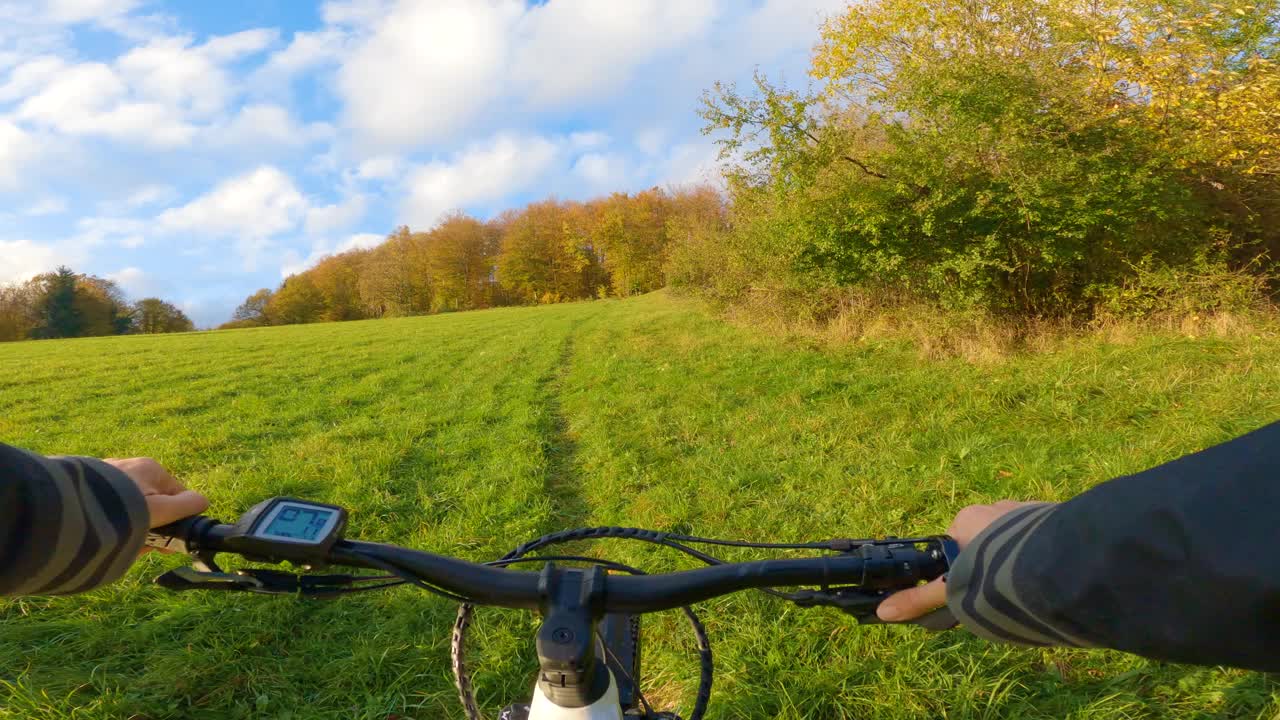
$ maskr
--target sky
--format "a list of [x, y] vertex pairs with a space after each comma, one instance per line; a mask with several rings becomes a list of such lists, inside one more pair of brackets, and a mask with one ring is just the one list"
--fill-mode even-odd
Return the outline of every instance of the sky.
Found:
[[484, 218], [548, 195], [569, 200], [715, 179], [717, 149], [696, 114], [701, 92], [718, 80], [746, 85], [757, 68], [773, 79], [801, 85], [821, 20], [845, 6], [846, 0], [339, 0], [314, 4], [296, 0], [0, 0], [0, 283], [19, 281], [61, 265], [115, 280], [132, 299], [158, 295], [181, 306], [202, 328], [224, 322], [244, 297], [312, 264], [325, 254], [377, 244], [399, 224], [424, 231], [453, 209]]

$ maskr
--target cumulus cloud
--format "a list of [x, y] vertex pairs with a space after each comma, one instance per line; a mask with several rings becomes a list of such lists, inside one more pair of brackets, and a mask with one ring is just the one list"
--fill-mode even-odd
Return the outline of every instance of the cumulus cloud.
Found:
[[574, 102], [600, 103], [622, 88], [640, 65], [707, 32], [721, 7], [715, 0], [629, 0], [625, 2], [599, 2], [592, 0], [555, 0], [530, 6], [518, 0], [402, 0], [381, 13], [368, 12], [363, 4], [349, 4], [332, 14], [350, 24], [354, 41], [337, 74], [337, 87], [344, 103], [346, 123], [372, 148], [406, 148], [447, 140], [498, 105], [538, 110], [561, 107]]
[[395, 155], [380, 155], [365, 160], [359, 164], [356, 173], [356, 177], [362, 180], [386, 180], [393, 179], [399, 176], [403, 170], [404, 163], [402, 159]]
[[312, 245], [310, 253], [305, 257], [295, 250], [288, 250], [284, 253], [280, 273], [282, 278], [302, 272], [312, 267], [325, 257], [333, 255], [360, 249], [369, 249], [379, 244], [385, 240], [386, 236], [373, 233], [357, 233], [335, 244], [327, 240], [316, 240]]
[[74, 249], [58, 247], [52, 244], [44, 244], [23, 239], [8, 241], [0, 240], [0, 283], [22, 282], [42, 273], [51, 271], [64, 264], [75, 265], [83, 260], [83, 252]]
[[50, 196], [42, 199], [24, 210], [24, 214], [30, 216], [43, 216], [54, 215], [64, 213], [67, 209], [67, 204], [65, 198], [54, 196]]
[[112, 244], [127, 248], [134, 248], [145, 244], [145, 233], [150, 229], [148, 223], [136, 218], [105, 216], [83, 218], [77, 222], [77, 233], [71, 240], [79, 246], [88, 248], [106, 244]]
[[106, 274], [106, 278], [115, 282], [130, 298], [137, 299], [145, 297], [162, 295], [171, 288], [170, 283], [155, 277], [138, 267], [130, 266]]
[[614, 153], [588, 153], [580, 157], [573, 166], [572, 172], [596, 188], [619, 188], [623, 184], [626, 174], [626, 161], [621, 155]]
[[25, 168], [39, 157], [40, 152], [36, 138], [12, 122], [0, 118], [0, 191], [18, 189], [22, 184]]
[[683, 185], [721, 182], [721, 176], [718, 169], [719, 148], [710, 142], [709, 141], [682, 143], [673, 146], [658, 171], [658, 181], [677, 186]]
[[325, 29], [318, 32], [296, 32], [287, 46], [272, 53], [264, 64], [254, 72], [251, 84], [263, 86], [271, 86], [288, 80], [299, 74], [318, 67], [338, 62], [348, 42], [348, 35], [335, 29]]
[[14, 116], [30, 124], [49, 128], [70, 135], [95, 135], [162, 148], [189, 144], [202, 126], [224, 111], [235, 92], [224, 64], [259, 52], [275, 41], [276, 31], [251, 30], [224, 36], [216, 36], [197, 46], [188, 37], [157, 37], [124, 53], [113, 63], [93, 62], [71, 63], [55, 57], [34, 57], [16, 67], [0, 90], [0, 100], [22, 99]]
[[406, 180], [408, 197], [401, 210], [402, 220], [415, 227], [432, 227], [449, 211], [477, 203], [497, 201], [508, 194], [532, 186], [548, 171], [561, 150], [556, 143], [541, 136], [525, 136], [503, 133], [482, 144], [473, 145], [454, 155], [451, 160], [432, 162], [412, 170]]
[[309, 202], [296, 187], [288, 175], [274, 166], [261, 166], [251, 172], [226, 180], [207, 193], [180, 207], [165, 210], [155, 219], [160, 229], [171, 234], [179, 232], [214, 238], [233, 238], [247, 270], [255, 267], [259, 255], [276, 235], [296, 229], [309, 208]]
[[517, 47], [512, 80], [526, 103], [534, 107], [549, 107], [584, 98], [599, 100], [620, 91], [635, 68], [662, 51], [679, 46], [706, 30], [717, 14], [718, 3], [713, 0], [629, 0], [625, 2], [599, 2], [595, 0], [552, 0], [544, 4], [530, 7], [514, 30]]
[[367, 201], [364, 195], [355, 194], [338, 203], [310, 208], [305, 215], [304, 228], [309, 235], [322, 235], [348, 228], [364, 216], [366, 209]]
[[228, 123], [212, 129], [210, 141], [217, 144], [245, 148], [258, 146], [281, 147], [298, 147], [329, 138], [332, 133], [332, 127], [325, 123], [298, 124], [286, 109], [278, 105], [267, 103], [258, 103], [243, 106]]
[[524, 9], [520, 0], [440, 0], [436, 2], [402, 2], [378, 20], [370, 33], [358, 42], [337, 73], [337, 87], [344, 100], [346, 122], [376, 147], [410, 146], [450, 136], [499, 94], [508, 47], [508, 30]]
[[160, 203], [169, 202], [177, 198], [176, 191], [170, 186], [158, 184], [150, 184], [139, 188], [130, 194], [126, 200], [127, 206], [135, 208]]

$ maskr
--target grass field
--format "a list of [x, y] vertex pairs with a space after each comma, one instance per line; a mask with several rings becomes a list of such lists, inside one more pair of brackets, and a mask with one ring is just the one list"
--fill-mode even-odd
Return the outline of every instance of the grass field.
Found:
[[[1055, 352], [984, 365], [922, 360], [912, 348], [888, 343], [837, 351], [808, 349], [723, 324], [684, 300], [659, 294], [628, 300], [417, 318], [186, 335], [40, 342], [0, 346], [0, 440], [48, 453], [156, 457], [213, 500], [213, 513], [229, 520], [260, 499], [286, 493], [349, 506], [352, 535], [486, 560], [549, 530], [592, 524], [623, 524], [736, 538], [787, 540], [940, 532], [960, 506], [1005, 497], [1063, 499], [1094, 484], [1235, 436], [1280, 417], [1280, 339], [1211, 340], [1152, 335], [1121, 346], [1080, 339]], [[180, 559], [149, 555], [121, 583], [81, 597], [0, 601], [0, 718], [459, 718], [447, 662], [452, 604], [405, 588], [326, 603], [246, 595], [166, 595], [149, 580]], [[714, 718], [1272, 718], [1280, 708], [1280, 685], [1257, 673], [1167, 665], [1115, 653], [1017, 649], [985, 643], [962, 632], [931, 634], [912, 628], [860, 628], [832, 610], [798, 610], [757, 594], [741, 594], [702, 606], [717, 656]], [[531, 649], [535, 619], [520, 612], [480, 611], [475, 636], [478, 690], [491, 715], [506, 702], [526, 697], [536, 666]], [[647, 619], [648, 696], [687, 709], [698, 669], [682, 619], [670, 612]], [[615, 543], [594, 546], [605, 555], [655, 571], [692, 566], [666, 551]]]

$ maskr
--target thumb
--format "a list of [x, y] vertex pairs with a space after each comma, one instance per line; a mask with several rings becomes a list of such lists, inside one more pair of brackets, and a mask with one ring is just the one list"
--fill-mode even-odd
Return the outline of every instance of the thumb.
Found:
[[903, 622], [918, 618], [946, 604], [946, 585], [940, 577], [921, 586], [897, 592], [885, 599], [877, 608], [877, 616], [884, 622]]
[[176, 494], [170, 495], [159, 494], [147, 495], [145, 499], [150, 516], [150, 527], [154, 528], [165, 525], [180, 519], [201, 513], [208, 508], [208, 500], [199, 493], [189, 490], [185, 490]]

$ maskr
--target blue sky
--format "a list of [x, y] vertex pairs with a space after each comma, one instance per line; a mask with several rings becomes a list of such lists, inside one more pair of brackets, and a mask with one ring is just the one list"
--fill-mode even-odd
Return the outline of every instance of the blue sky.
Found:
[[715, 152], [695, 113], [700, 92], [716, 80], [748, 82], [754, 69], [801, 84], [821, 18], [840, 10], [845, 0], [370, 0], [305, 3], [298, 0], [185, 0], [165, 3], [142, 0], [0, 0], [0, 283], [21, 280], [60, 264], [114, 279], [134, 298], [157, 294], [184, 307], [201, 327], [221, 323], [242, 298], [331, 252], [374, 244], [400, 223], [427, 230], [442, 214], [458, 208], [482, 217], [549, 195], [571, 199], [714, 179]]

